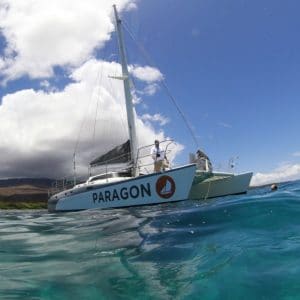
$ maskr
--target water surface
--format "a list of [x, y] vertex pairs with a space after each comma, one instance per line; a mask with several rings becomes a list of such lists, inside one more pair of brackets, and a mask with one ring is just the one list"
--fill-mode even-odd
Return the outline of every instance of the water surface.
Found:
[[0, 299], [300, 299], [300, 181], [281, 185], [278, 191], [270, 193], [269, 188], [254, 189], [244, 196], [230, 196], [202, 202], [193, 200], [177, 203], [125, 209], [97, 210], [70, 213], [50, 214], [46, 211], [0, 211]]

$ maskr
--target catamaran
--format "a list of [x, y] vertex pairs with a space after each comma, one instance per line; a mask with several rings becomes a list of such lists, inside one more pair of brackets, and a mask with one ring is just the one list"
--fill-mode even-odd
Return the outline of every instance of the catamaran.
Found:
[[125, 97], [127, 119], [129, 134], [129, 141], [97, 159], [91, 163], [95, 165], [100, 164], [106, 159], [105, 163], [109, 164], [110, 160], [111, 154], [117, 152], [121, 149], [125, 149], [129, 150], [127, 154], [122, 156], [121, 162], [126, 158], [130, 161], [130, 167], [126, 170], [120, 170], [116, 172], [106, 172], [91, 177], [84, 183], [78, 184], [71, 188], [57, 193], [50, 197], [48, 201], [48, 209], [50, 212], [83, 210], [87, 209], [127, 207], [131, 206], [161, 204], [167, 202], [173, 202], [188, 199], [191, 186], [195, 175], [196, 165], [190, 164], [175, 168], [162, 172], [147, 174], [141, 174], [139, 166], [139, 151], [136, 132], [135, 114], [130, 86], [129, 77], [122, 30], [122, 23], [120, 19], [115, 5], [113, 6], [122, 68], [122, 75], [115, 78], [123, 81], [123, 85]]

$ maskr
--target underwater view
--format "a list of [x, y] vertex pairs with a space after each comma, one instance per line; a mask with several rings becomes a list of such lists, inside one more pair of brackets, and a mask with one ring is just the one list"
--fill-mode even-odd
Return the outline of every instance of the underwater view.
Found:
[[278, 190], [272, 193], [269, 186], [250, 190], [247, 194], [240, 196], [231, 196], [203, 201], [191, 200], [175, 203], [123, 209], [91, 210], [76, 212], [50, 214], [46, 210], [32, 211], [0, 211], [0, 248], [1, 254], [0, 277], [0, 299], [242, 299], [299, 299], [300, 291], [299, 279], [300, 273], [300, 181], [280, 184]]

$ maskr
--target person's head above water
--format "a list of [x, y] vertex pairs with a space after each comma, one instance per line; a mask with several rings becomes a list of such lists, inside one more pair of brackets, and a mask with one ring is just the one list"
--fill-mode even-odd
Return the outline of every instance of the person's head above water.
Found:
[[275, 191], [279, 188], [278, 187], [276, 184], [272, 184], [271, 186], [271, 190], [274, 191]]

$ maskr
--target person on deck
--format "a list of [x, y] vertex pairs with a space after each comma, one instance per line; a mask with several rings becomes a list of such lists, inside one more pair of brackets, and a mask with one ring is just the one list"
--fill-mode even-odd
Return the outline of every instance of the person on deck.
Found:
[[166, 157], [165, 151], [160, 148], [158, 140], [155, 140], [154, 145], [151, 150], [151, 155], [153, 159], [154, 163], [154, 172], [160, 172], [163, 170], [164, 172], [166, 165], [165, 163], [165, 159], [168, 164], [168, 161]]
[[199, 149], [198, 151], [197, 149], [195, 162], [197, 165], [197, 169], [202, 171], [211, 172], [212, 172], [212, 165], [210, 160], [206, 154], [202, 151]]

